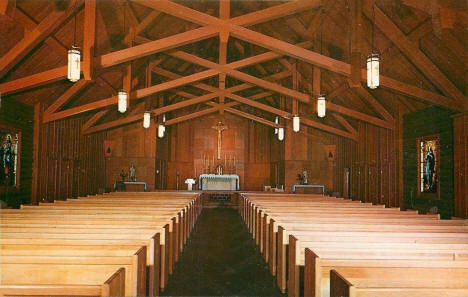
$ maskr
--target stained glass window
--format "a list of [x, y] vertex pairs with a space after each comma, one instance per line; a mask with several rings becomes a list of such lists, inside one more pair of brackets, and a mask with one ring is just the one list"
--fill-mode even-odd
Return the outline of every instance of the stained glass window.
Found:
[[418, 148], [419, 152], [418, 161], [418, 192], [421, 194], [430, 194], [437, 195], [439, 190], [439, 179], [440, 181], [439, 172], [439, 138], [435, 136], [418, 139]]
[[2, 129], [0, 129], [0, 186], [12, 187], [16, 187], [18, 184], [18, 170], [19, 156], [18, 156], [20, 137], [19, 133]]

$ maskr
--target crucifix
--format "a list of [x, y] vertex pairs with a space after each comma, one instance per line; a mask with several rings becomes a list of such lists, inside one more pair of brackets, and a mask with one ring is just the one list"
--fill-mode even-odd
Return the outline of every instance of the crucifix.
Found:
[[217, 130], [218, 134], [217, 143], [217, 159], [220, 160], [221, 158], [221, 156], [222, 132], [223, 131], [228, 129], [227, 125], [226, 127], [221, 121], [217, 123], [217, 125], [212, 127], [213, 129]]

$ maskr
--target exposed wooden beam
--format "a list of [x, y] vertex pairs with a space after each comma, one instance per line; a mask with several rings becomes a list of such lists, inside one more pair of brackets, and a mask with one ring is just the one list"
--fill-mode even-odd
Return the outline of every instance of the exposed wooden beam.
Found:
[[[161, 13], [162, 12], [156, 11], [152, 11], [136, 26], [133, 33], [134, 35], [138, 35], [143, 32], [146, 28], [152, 24]], [[125, 39], [126, 43], [128, 43], [132, 40], [129, 38], [133, 37], [129, 34], [128, 33]]]
[[105, 116], [109, 111], [110, 110], [102, 110], [100, 111], [99, 111], [90, 117], [87, 122], [85, 122], [81, 128], [82, 133], [85, 134], [86, 134], [88, 129], [92, 127], [95, 123]]
[[[454, 110], [463, 110], [463, 108], [454, 100], [450, 98], [415, 86], [407, 84], [403, 82], [381, 75], [380, 78], [380, 86], [383, 88], [388, 89], [393, 91], [419, 100], [428, 103], [445, 107], [446, 108]], [[367, 72], [363, 68], [362, 73], [362, 77], [363, 81], [367, 81]]]
[[457, 100], [459, 105], [463, 105], [468, 99], [461, 92], [418, 47], [418, 45], [410, 41], [407, 37], [393, 22], [385, 13], [376, 6], [372, 8], [368, 5], [366, 5], [363, 11], [372, 20], [372, 13], [370, 9], [374, 9], [375, 17], [375, 24], [385, 35], [388, 38], [397, 46], [404, 55], [408, 57], [411, 62], [435, 85], [447, 95]]
[[[161, 75], [172, 79], [176, 79], [182, 77], [182, 76], [163, 69], [155, 66], [152, 70]], [[197, 83], [193, 85], [193, 86], [209, 92], [215, 92], [221, 90], [203, 83]], [[287, 71], [282, 72], [274, 74], [270, 76], [265, 78], [266, 79], [272, 81], [280, 79], [285, 78], [291, 74]], [[238, 85], [228, 90], [226, 90], [226, 94], [247, 89], [254, 86], [250, 84], [244, 83], [245, 84]], [[255, 95], [247, 99], [253, 100], [257, 100], [269, 96], [273, 94], [272, 92], [264, 92]], [[188, 98], [192, 98], [197, 96], [183, 91], [175, 91], [175, 93], [183, 97]], [[240, 101], [235, 103], [228, 104], [232, 106], [240, 105]]]
[[363, 60], [362, 51], [362, 0], [350, 0], [351, 20], [351, 74], [349, 82], [352, 88], [361, 86], [361, 65]]
[[384, 119], [390, 122], [394, 123], [394, 118], [380, 103], [368, 90], [361, 85], [354, 89], [354, 91], [367, 101]]
[[9, 2], [8, 0], [0, 0], [0, 15], [6, 15], [7, 10]]
[[332, 113], [333, 117], [347, 130], [352, 134], [357, 136], [358, 134], [357, 130], [342, 116], [338, 114]]
[[[232, 19], [230, 21], [222, 20], [179, 4], [166, 0], [159, 1], [136, 1], [150, 7], [203, 26], [216, 26], [221, 30], [229, 31], [233, 36], [264, 47], [277, 52], [318, 65], [318, 66], [343, 75], [350, 75], [350, 66], [343, 62], [312, 52], [258, 32], [247, 29], [243, 27]], [[311, 1], [296, 1], [299, 2], [308, 3], [307, 8], [316, 7], [320, 5], [320, 1], [309, 0]]]
[[[216, 25], [220, 30], [224, 29], [230, 31], [233, 36], [275, 51], [318, 66], [327, 70], [347, 76], [351, 75], [351, 66], [346, 63], [315, 53], [285, 42], [245, 28], [231, 20], [229, 21], [221, 20], [217, 18], [166, 0], [152, 2], [142, 1], [138, 1], [145, 5], [162, 11], [167, 13], [208, 27]], [[425, 91], [418, 88], [381, 75], [381, 86], [397, 91], [409, 96], [413, 96], [417, 95], [419, 100], [426, 100], [426, 97], [420, 95]], [[448, 107], [452, 109], [460, 110], [463, 108], [456, 103], [454, 109], [450, 98], [426, 91], [431, 94], [431, 97], [437, 97], [440, 99], [437, 104]], [[361, 76], [361, 80], [366, 81], [366, 77]], [[416, 88], [418, 91], [414, 92]]]
[[404, 5], [412, 7], [425, 12], [428, 14], [431, 14], [431, 9], [430, 0], [402, 0], [402, 2]]
[[115, 128], [126, 124], [135, 122], [140, 121], [143, 119], [143, 112], [140, 107], [143, 107], [145, 104], [145, 102], [140, 102], [139, 104], [135, 105], [135, 108], [134, 108], [130, 111], [128, 115], [123, 118], [109, 122], [104, 123], [87, 128], [83, 133], [85, 134], [89, 134], [98, 132], [103, 131], [109, 129], [107, 126], [115, 127]]
[[328, 99], [330, 100], [334, 98], [335, 97], [339, 96], [345, 91], [349, 89], [349, 87], [347, 83], [343, 83], [337, 88], [333, 89], [333, 91], [327, 94]]
[[51, 114], [49, 114], [47, 118], [44, 118], [44, 122], [49, 122], [69, 117], [90, 111], [106, 107], [112, 105], [117, 104], [118, 100], [117, 96], [107, 98], [89, 103], [76, 107], [71, 108]]
[[[154, 109], [150, 111], [153, 116], [163, 114], [175, 110], [189, 106], [195, 104], [201, 103], [212, 99], [218, 96], [221, 92], [213, 93], [193, 98], [176, 103], [169, 105], [164, 106]], [[92, 133], [100, 131], [118, 127], [120, 126], [129, 124], [142, 119], [142, 114], [134, 115], [127, 116], [123, 118], [109, 122], [104, 123], [93, 127], [87, 130], [87, 133]]]
[[95, 42], [96, 24], [96, 0], [85, 0], [84, 17], [84, 28], [83, 32], [84, 36], [83, 43], [83, 62], [82, 60], [83, 75], [85, 80], [91, 80], [93, 76], [93, 67]]
[[[209, 38], [219, 34], [222, 28], [215, 26], [207, 26], [188, 31], [165, 38], [149, 42], [129, 48], [106, 54], [100, 57], [100, 65], [103, 67], [109, 67], [163, 51], [190, 43]], [[318, 0], [300, 0], [300, 1], [279, 5], [259, 11], [230, 19], [230, 21], [238, 25], [245, 26], [249, 26], [291, 14], [312, 7], [314, 2], [318, 2]], [[150, 7], [158, 1], [138, 0], [133, 1]]]
[[280, 116], [284, 118], [288, 118], [291, 119], [292, 117], [291, 113], [273, 107], [265, 104], [260, 103], [256, 101], [246, 98], [230, 93], [226, 93], [226, 96], [241, 103], [260, 109]]
[[154, 41], [152, 41], [129, 48], [124, 49], [103, 55], [99, 58], [99, 63], [101, 67], [105, 68], [113, 66], [150, 55], [184, 45], [212, 37], [217, 35], [219, 31], [216, 27], [202, 27], [174, 35]]
[[358, 136], [359, 135], [350, 133], [334, 127], [330, 126], [302, 117], [301, 119], [301, 123], [310, 127], [311, 127], [334, 134], [357, 141], [358, 141]]
[[242, 117], [261, 123], [265, 125], [270, 126], [276, 128], [280, 128], [281, 126], [265, 119], [248, 113], [241, 111], [237, 109], [231, 108], [226, 108], [225, 111]]
[[393, 123], [378, 118], [359, 111], [354, 110], [331, 102], [327, 102], [327, 110], [333, 111], [353, 118], [373, 124], [380, 127], [386, 128], [391, 130], [395, 128], [394, 127]]
[[5, 82], [0, 85], [0, 92], [4, 95], [10, 94], [22, 91], [42, 85], [58, 81], [63, 79], [67, 77], [67, 66], [63, 66], [21, 78], [10, 81]]
[[259, 86], [285, 95], [299, 100], [306, 103], [310, 102], [310, 95], [302, 93], [265, 80], [261, 79], [233, 69], [229, 65], [236, 63], [231, 63], [227, 65], [221, 65], [198, 57], [184, 52], [179, 51], [171, 54], [173, 56], [183, 60], [198, 64], [202, 66], [211, 68], [220, 72], [224, 72], [227, 74], [243, 81], [251, 83]]
[[71, 85], [71, 87], [69, 88], [56, 100], [46, 109], [43, 116], [43, 120], [44, 122], [48, 122], [47, 120], [48, 116], [57, 111], [67, 103], [73, 96], [79, 92], [85, 87], [88, 85], [89, 81], [83, 80], [79, 80], [79, 81]]
[[75, 10], [75, 2], [78, 0], [72, 0], [69, 4], [68, 8], [64, 11], [58, 11], [56, 10], [51, 13], [19, 42], [5, 54], [0, 59], [0, 77], [3, 77], [34, 48], [41, 42], [43, 41], [59, 27]]
[[217, 112], [218, 112], [218, 108], [216, 107], [212, 107], [214, 108], [209, 108], [196, 112], [192, 113], [182, 116], [172, 119], [166, 121], [166, 126], [170, 126], [181, 122], [193, 119], [200, 117]]
[[[229, 37], [229, 32], [221, 31], [219, 39], [220, 40], [219, 49], [219, 64], [224, 65], [227, 63], [227, 45]], [[228, 20], [230, 17], [230, 0], [219, 0], [219, 15], [221, 19]], [[224, 90], [226, 82], [226, 73], [219, 73], [219, 89]], [[225, 99], [224, 95], [219, 96], [219, 101], [222, 105]], [[224, 109], [220, 109], [220, 114], [224, 114]]]

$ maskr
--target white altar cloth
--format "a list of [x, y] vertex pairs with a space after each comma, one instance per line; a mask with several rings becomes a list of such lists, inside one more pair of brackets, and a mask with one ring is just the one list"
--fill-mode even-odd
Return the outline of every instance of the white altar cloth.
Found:
[[239, 175], [226, 175], [206, 174], [202, 174], [199, 178], [199, 185], [201, 190], [207, 190], [230, 191], [240, 190], [239, 183]]

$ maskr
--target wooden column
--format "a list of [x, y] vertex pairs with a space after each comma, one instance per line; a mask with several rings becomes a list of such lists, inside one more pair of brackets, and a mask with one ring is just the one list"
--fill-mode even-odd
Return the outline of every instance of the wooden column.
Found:
[[37, 102], [34, 107], [34, 113], [33, 148], [33, 154], [32, 175], [31, 198], [31, 204], [37, 204], [38, 200], [39, 190], [39, 159], [41, 155], [40, 153], [41, 143], [41, 139], [40, 134], [41, 136], [42, 116], [43, 113], [42, 108], [42, 104], [39, 102]]
[[454, 182], [455, 216], [464, 218], [468, 218], [468, 112], [467, 112], [453, 116], [454, 142]]

